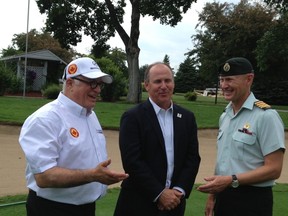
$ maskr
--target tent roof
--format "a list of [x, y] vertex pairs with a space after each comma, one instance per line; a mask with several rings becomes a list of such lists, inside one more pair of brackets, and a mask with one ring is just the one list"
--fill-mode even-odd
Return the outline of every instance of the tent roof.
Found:
[[[55, 61], [59, 61], [64, 64], [67, 65], [67, 63], [60, 58], [49, 50], [38, 50], [36, 51], [32, 51], [27, 53], [27, 59], [33, 59], [44, 60]], [[1, 60], [9, 60], [25, 58], [26, 54], [24, 52], [23, 54], [19, 54], [11, 56], [4, 57], [0, 59]]]

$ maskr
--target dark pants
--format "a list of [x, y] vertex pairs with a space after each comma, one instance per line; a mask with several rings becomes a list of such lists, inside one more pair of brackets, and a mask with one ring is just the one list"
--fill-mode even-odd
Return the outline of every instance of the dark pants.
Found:
[[170, 211], [160, 211], [157, 206], [157, 203], [152, 201], [146, 197], [145, 196], [141, 190], [125, 189], [122, 188], [119, 195], [114, 213], [114, 216], [184, 216], [185, 209], [186, 205], [186, 200], [182, 198], [181, 202], [178, 206], [178, 207]]
[[27, 216], [95, 216], [95, 202], [87, 204], [81, 205], [75, 205], [57, 202], [45, 199], [38, 196], [37, 196], [35, 192], [31, 190], [29, 190], [28, 198], [27, 199], [26, 208]]
[[238, 188], [229, 188], [220, 193], [216, 195], [216, 201], [214, 209], [214, 215], [217, 216], [272, 216], [273, 212], [273, 193], [271, 187], [261, 187], [245, 186], [241, 186]]

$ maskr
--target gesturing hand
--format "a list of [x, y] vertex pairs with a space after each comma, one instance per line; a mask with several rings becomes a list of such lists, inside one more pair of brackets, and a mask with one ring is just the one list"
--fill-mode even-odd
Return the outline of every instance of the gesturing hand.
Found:
[[97, 166], [93, 171], [93, 174], [95, 178], [95, 181], [108, 185], [116, 183], [125, 179], [128, 178], [129, 175], [125, 173], [120, 173], [109, 169], [108, 167], [111, 163], [111, 159], [107, 159], [109, 160], [104, 161]]

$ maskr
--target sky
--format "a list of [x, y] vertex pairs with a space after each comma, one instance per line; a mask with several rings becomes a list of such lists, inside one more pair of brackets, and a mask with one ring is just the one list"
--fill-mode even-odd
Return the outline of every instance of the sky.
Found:
[[[154, 21], [149, 17], [140, 17], [140, 37], [138, 43], [140, 49], [139, 62], [140, 66], [163, 60], [166, 54], [169, 56], [170, 64], [174, 69], [178, 68], [180, 63], [184, 61], [187, 56], [183, 55], [193, 48], [191, 36], [197, 33], [196, 32], [195, 28], [198, 22], [198, 16], [206, 2], [212, 2], [215, 0], [198, 0], [198, 2], [193, 4], [186, 14], [184, 14], [181, 22], [176, 27], [161, 25], [158, 19]], [[14, 34], [27, 33], [28, 7], [29, 0], [9, 0], [0, 6], [0, 27], [1, 31], [0, 42], [0, 50], [5, 49], [10, 45], [12, 45], [12, 39]], [[29, 14], [28, 31], [32, 29], [41, 30], [45, 25], [46, 16], [40, 14], [40, 13], [35, 0], [30, 0]], [[90, 37], [83, 35], [81, 44], [79, 42], [75, 48], [79, 53], [88, 54], [94, 42]], [[130, 34], [130, 8], [130, 2], [127, 0], [126, 12], [123, 26], [127, 33]], [[116, 36], [108, 41], [111, 48], [117, 47], [124, 50], [124, 44], [116, 32]], [[220, 0], [221, 3], [225, 1]]]

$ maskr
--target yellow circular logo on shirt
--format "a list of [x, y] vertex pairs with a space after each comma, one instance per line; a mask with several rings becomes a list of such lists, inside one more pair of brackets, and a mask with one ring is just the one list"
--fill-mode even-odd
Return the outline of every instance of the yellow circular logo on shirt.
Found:
[[74, 137], [76, 138], [79, 137], [79, 131], [78, 133], [77, 129], [74, 128], [70, 128], [70, 134]]
[[250, 127], [250, 125], [251, 124], [248, 123], [244, 124], [244, 128], [247, 129], [251, 128]]

